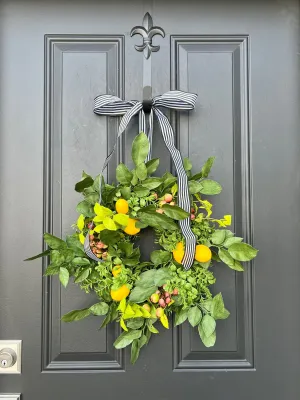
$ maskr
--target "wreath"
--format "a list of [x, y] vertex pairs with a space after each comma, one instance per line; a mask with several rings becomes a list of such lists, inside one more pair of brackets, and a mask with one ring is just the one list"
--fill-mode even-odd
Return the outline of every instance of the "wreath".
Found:
[[[44, 239], [49, 248], [44, 252], [28, 260], [50, 255], [50, 262], [45, 272], [46, 276], [58, 275], [62, 285], [66, 288], [71, 276], [85, 293], [95, 292], [99, 301], [90, 307], [71, 311], [62, 317], [63, 322], [79, 321], [89, 316], [105, 316], [101, 328], [115, 321], [120, 324], [122, 332], [113, 344], [118, 350], [131, 345], [131, 363], [137, 360], [141, 348], [148, 343], [151, 335], [159, 333], [159, 326], [169, 329], [169, 318], [173, 313], [175, 326], [180, 325], [187, 320], [192, 327], [197, 327], [201, 340], [206, 347], [214, 346], [216, 339], [216, 321], [228, 318], [231, 313], [225, 308], [221, 292], [213, 296], [210, 288], [216, 282], [213, 263], [221, 261], [234, 271], [244, 271], [241, 262], [248, 262], [256, 256], [258, 251], [238, 237], [227, 227], [231, 225], [231, 215], [225, 215], [220, 219], [212, 218], [212, 203], [205, 197], [219, 194], [222, 189], [220, 183], [207, 178], [215, 159], [211, 156], [203, 166], [200, 172], [193, 174], [191, 161], [187, 158], [182, 161], [187, 175], [192, 207], [189, 214], [177, 205], [178, 184], [177, 177], [168, 172], [160, 177], [152, 177], [159, 165], [159, 159], [152, 159], [146, 162], [149, 146], [148, 137], [141, 132], [132, 143], [132, 158], [136, 168], [129, 170], [123, 162], [116, 168], [116, 178], [119, 184], [109, 184], [104, 182], [101, 174], [94, 179], [83, 171], [82, 180], [75, 185], [75, 190], [83, 195], [83, 199], [77, 206], [76, 210], [80, 215], [74, 227], [75, 232], [63, 240], [48, 233], [44, 233]], [[185, 270], [182, 265], [185, 247], [184, 237], [177, 222], [190, 217], [192, 231], [196, 237], [197, 243], [192, 268]], [[152, 251], [149, 261], [141, 261], [139, 248], [135, 242], [143, 231], [153, 229], [160, 249]], [[87, 240], [93, 257], [89, 257], [84, 250], [84, 244]], [[98, 201], [101, 190], [101, 205]]]

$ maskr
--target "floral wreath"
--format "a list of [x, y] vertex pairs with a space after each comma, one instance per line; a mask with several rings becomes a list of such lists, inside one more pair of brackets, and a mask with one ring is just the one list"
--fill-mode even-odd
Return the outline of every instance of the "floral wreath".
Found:
[[[192, 175], [192, 164], [187, 157], [183, 162], [188, 179], [189, 190], [191, 198], [191, 209], [189, 214], [176, 204], [178, 192], [177, 178], [169, 172], [160, 177], [151, 177], [159, 165], [159, 159], [152, 159], [145, 162], [149, 148], [148, 137], [141, 132], [132, 143], [132, 158], [136, 167], [131, 171], [122, 163], [116, 168], [116, 178], [119, 183], [115, 185], [105, 184], [101, 174], [94, 179], [83, 171], [82, 180], [76, 184], [75, 190], [83, 195], [84, 199], [77, 206], [76, 210], [80, 215], [74, 228], [75, 232], [63, 240], [48, 233], [44, 233], [44, 239], [50, 249], [28, 260], [50, 255], [50, 263], [45, 272], [46, 276], [58, 275], [62, 285], [66, 287], [71, 276], [85, 293], [95, 292], [100, 301], [90, 307], [71, 311], [62, 317], [62, 321], [67, 322], [78, 321], [91, 315], [98, 316], [105, 316], [101, 328], [114, 321], [120, 324], [122, 332], [114, 343], [115, 348], [120, 349], [131, 345], [131, 362], [135, 363], [139, 355], [140, 349], [149, 342], [151, 335], [159, 333], [157, 322], [168, 330], [169, 326], [169, 316], [174, 315], [175, 326], [180, 325], [187, 320], [192, 327], [197, 327], [201, 340], [206, 347], [214, 346], [216, 339], [216, 320], [227, 319], [231, 313], [225, 308], [221, 292], [213, 297], [210, 288], [216, 281], [213, 270], [213, 263], [221, 261], [234, 271], [244, 271], [241, 262], [249, 261], [256, 256], [257, 250], [245, 243], [241, 237], [237, 237], [227, 227], [231, 225], [231, 215], [225, 215], [220, 219], [213, 219], [212, 214], [212, 204], [204, 196], [218, 195], [222, 189], [219, 183], [208, 178], [215, 157], [210, 157], [198, 173]], [[177, 222], [188, 217], [191, 221], [191, 228], [197, 241], [193, 265], [188, 271], [181, 266], [185, 247], [184, 237]], [[140, 248], [135, 245], [135, 241], [143, 230], [153, 228], [161, 249], [152, 251], [150, 261], [140, 262]], [[87, 234], [92, 252], [101, 263], [94, 260], [87, 256], [83, 248]], [[102, 201], [99, 205], [99, 189], [102, 185]]]

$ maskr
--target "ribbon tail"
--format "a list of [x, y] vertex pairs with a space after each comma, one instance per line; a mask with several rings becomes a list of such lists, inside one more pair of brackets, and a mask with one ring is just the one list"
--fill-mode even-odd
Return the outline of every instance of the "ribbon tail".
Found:
[[[164, 141], [170, 153], [175, 166], [178, 178], [178, 205], [187, 212], [190, 213], [191, 208], [189, 191], [188, 186], [188, 181], [186, 173], [184, 169], [182, 158], [179, 150], [175, 147], [174, 138], [174, 133], [171, 125], [168, 119], [160, 110], [155, 107], [154, 110], [159, 122], [161, 129]], [[178, 221], [185, 239], [185, 252], [182, 263], [182, 264], [187, 271], [193, 265], [195, 252], [196, 241], [196, 237], [191, 229], [189, 216], [185, 220]]]

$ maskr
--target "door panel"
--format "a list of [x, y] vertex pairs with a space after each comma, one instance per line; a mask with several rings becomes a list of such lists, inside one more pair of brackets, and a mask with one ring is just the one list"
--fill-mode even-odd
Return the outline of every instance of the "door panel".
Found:
[[[91, 397], [178, 400], [202, 396], [216, 400], [230, 398], [234, 400], [294, 400], [300, 396], [299, 291], [299, 182], [297, 170], [300, 158], [299, 117], [299, 81], [298, 50], [299, 6], [297, 0], [243, 1], [136, 1], [67, 1], [9, 0], [0, 2], [0, 46], [1, 52], [0, 85], [0, 219], [2, 226], [0, 233], [0, 339], [23, 339], [22, 376], [0, 375], [0, 393], [21, 393], [24, 400], [53, 399], [77, 400]], [[80, 197], [72, 190], [83, 169], [92, 175], [98, 173], [115, 140], [119, 119], [95, 116], [92, 111], [94, 97], [105, 92], [129, 99], [142, 99], [143, 75], [143, 55], [133, 48], [142, 41], [140, 37], [130, 37], [130, 28], [140, 25], [146, 10], [152, 15], [155, 24], [165, 29], [166, 37], [152, 40], [162, 48], [151, 56], [153, 96], [175, 89], [197, 92], [199, 96], [195, 111], [188, 113], [169, 113], [182, 155], [190, 157], [196, 169], [211, 155], [217, 156], [212, 176], [224, 186], [222, 194], [214, 200], [216, 215], [234, 214], [234, 231], [261, 250], [254, 264], [248, 265], [245, 274], [238, 274], [221, 265], [216, 267], [217, 283], [213, 291], [221, 291], [231, 315], [229, 319], [218, 323], [217, 343], [214, 348], [205, 349], [196, 332], [187, 325], [165, 331], [151, 339], [135, 366], [130, 365], [128, 351], [116, 351], [112, 345], [119, 332], [114, 325], [98, 332], [102, 319], [91, 318], [71, 324], [62, 324], [59, 317], [70, 310], [90, 306], [95, 300], [72, 285], [62, 290], [57, 280], [42, 278], [42, 261], [23, 264], [22, 259], [41, 251], [43, 230], [65, 237], [76, 217], [75, 207]], [[139, 128], [135, 119], [120, 142], [118, 151], [110, 163], [106, 177], [108, 181], [114, 180], [114, 170], [119, 161], [129, 162], [131, 143]], [[173, 168], [159, 130], [155, 123], [153, 155], [161, 158], [159, 174]], [[141, 241], [145, 255], [155, 246], [148, 238]]]

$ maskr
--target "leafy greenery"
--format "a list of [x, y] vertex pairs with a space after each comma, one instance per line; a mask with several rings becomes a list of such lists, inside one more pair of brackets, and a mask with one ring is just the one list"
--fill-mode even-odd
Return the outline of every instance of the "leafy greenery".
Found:
[[[79, 321], [88, 317], [101, 318], [101, 328], [115, 322], [121, 325], [122, 333], [113, 344], [118, 350], [131, 345], [131, 362], [135, 364], [143, 346], [147, 345], [152, 335], [159, 333], [160, 327], [169, 329], [170, 316], [174, 314], [174, 325], [178, 326], [188, 322], [193, 330], [197, 328], [201, 342], [207, 347], [215, 346], [217, 322], [221, 324], [231, 313], [226, 309], [221, 293], [213, 294], [213, 286], [216, 281], [214, 269], [229, 267], [234, 274], [244, 270], [243, 262], [251, 261], [258, 252], [230, 230], [231, 215], [213, 217], [213, 204], [205, 197], [219, 194], [223, 188], [219, 183], [208, 178], [216, 157], [211, 157], [205, 162], [200, 171], [194, 173], [191, 160], [186, 158], [182, 161], [187, 175], [191, 200], [191, 210], [185, 210], [178, 206], [178, 179], [168, 171], [161, 177], [151, 176], [159, 167], [159, 158], [145, 162], [150, 144], [145, 134], [141, 133], [134, 139], [132, 150], [134, 169], [130, 170], [125, 164], [119, 164], [116, 170], [117, 185], [105, 183], [101, 174], [93, 178], [84, 172], [80, 181], [75, 185], [75, 189], [82, 197], [76, 208], [79, 216], [73, 227], [75, 231], [64, 240], [48, 233], [44, 233], [44, 239], [49, 249], [26, 260], [30, 261], [46, 256], [49, 262], [44, 274], [49, 279], [56, 274], [64, 288], [72, 281], [87, 293], [94, 292], [97, 298], [96, 303], [89, 307], [71, 311], [62, 317], [63, 322]], [[193, 267], [187, 271], [181, 265], [185, 245], [178, 221], [190, 218], [192, 230], [196, 238], [197, 245]], [[161, 247], [151, 252], [149, 261], [141, 261], [141, 255], [136, 241], [144, 229], [151, 229], [155, 232], [157, 244]], [[99, 262], [88, 257], [84, 250], [84, 243], [88, 236], [91, 250]], [[98, 204], [100, 183], [102, 188], [102, 203]], [[217, 262], [221, 265], [213, 267]]]

